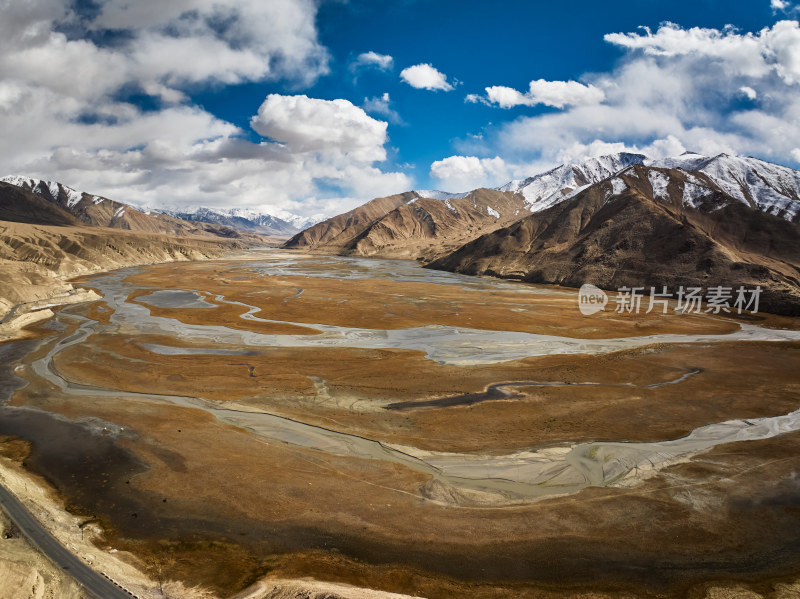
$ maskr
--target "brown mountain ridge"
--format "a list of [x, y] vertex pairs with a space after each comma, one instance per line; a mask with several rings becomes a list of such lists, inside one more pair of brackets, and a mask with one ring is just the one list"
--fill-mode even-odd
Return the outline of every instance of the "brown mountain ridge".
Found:
[[522, 215], [528, 213], [523, 196], [517, 193], [486, 189], [477, 189], [467, 194], [442, 200], [424, 197], [415, 191], [373, 200], [360, 207], [311, 227], [291, 238], [283, 247], [315, 252], [334, 253], [344, 255], [431, 260], [444, 255], [477, 237], [513, 223]]
[[800, 225], [747, 206], [727, 195], [711, 182], [680, 170], [636, 165], [546, 210], [528, 216], [509, 226], [479, 237], [450, 254], [430, 263], [427, 267], [474, 275], [483, 275], [576, 287], [588, 282], [604, 289], [639, 286], [676, 291], [681, 286], [717, 287], [762, 286], [761, 309], [782, 314], [800, 315]]

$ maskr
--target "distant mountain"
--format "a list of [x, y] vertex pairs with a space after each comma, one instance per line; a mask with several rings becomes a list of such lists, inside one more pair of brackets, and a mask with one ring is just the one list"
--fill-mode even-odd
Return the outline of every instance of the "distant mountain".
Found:
[[449, 252], [478, 236], [509, 224], [528, 213], [523, 196], [517, 193], [486, 189], [479, 189], [468, 193], [458, 194], [427, 190], [420, 190], [373, 200], [360, 207], [312, 226], [289, 240], [283, 247], [350, 255], [421, 259], [430, 260]]
[[79, 296], [65, 278], [116, 268], [176, 260], [192, 260], [221, 257], [231, 252], [268, 244], [266, 237], [218, 225], [184, 221], [161, 214], [150, 214], [104, 198], [80, 192], [61, 184], [18, 177], [6, 177], [0, 184], [0, 319], [5, 319], [13, 309], [16, 316], [4, 324], [4, 338], [15, 335], [16, 327], [21, 326], [31, 306], [26, 303], [47, 299], [55, 305], [73, 300]]
[[[145, 211], [100, 196], [78, 191], [61, 183], [16, 176], [8, 176], [1, 179], [0, 220], [33, 224], [84, 225], [128, 230], [136, 232], [159, 233], [177, 236], [199, 235], [241, 239], [253, 244], [264, 243], [263, 239], [251, 233], [220, 224], [189, 221], [170, 215], [149, 210]], [[21, 195], [18, 190], [25, 192]]]
[[[167, 214], [185, 220], [212, 223], [255, 233], [274, 236], [295, 235], [301, 228], [293, 223], [268, 214], [246, 209], [239, 209], [219, 210], [207, 208], [198, 208], [192, 211], [161, 211]], [[302, 223], [302, 219], [297, 219]]]
[[635, 164], [600, 182], [584, 188], [567, 199], [477, 239], [427, 266], [433, 268], [475, 275], [484, 275], [577, 287], [587, 282], [609, 290], [625, 286], [653, 286], [660, 290], [665, 284], [673, 293], [680, 286], [697, 286], [707, 289], [714, 286], [762, 288], [761, 306], [764, 311], [800, 315], [800, 225], [792, 221], [797, 215], [797, 172], [749, 158], [721, 157], [699, 160], [688, 158], [654, 162], [674, 167], [668, 168]]

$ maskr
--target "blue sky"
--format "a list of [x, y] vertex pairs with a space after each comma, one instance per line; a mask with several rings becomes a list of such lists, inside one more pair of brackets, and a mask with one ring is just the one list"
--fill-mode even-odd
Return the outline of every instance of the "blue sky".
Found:
[[529, 176], [560, 163], [623, 150], [644, 152], [657, 157], [685, 151], [745, 153], [797, 168], [800, 164], [800, 6], [788, 0], [640, 0], [555, 2], [443, 0], [349, 1], [261, 0], [136, 0], [11, 0], [3, 5], [0, 23], [0, 134], [6, 142], [0, 153], [0, 170], [60, 181], [77, 188], [139, 205], [183, 207], [199, 206], [252, 208], [280, 215], [320, 218], [344, 211], [371, 198], [417, 187], [460, 191]]

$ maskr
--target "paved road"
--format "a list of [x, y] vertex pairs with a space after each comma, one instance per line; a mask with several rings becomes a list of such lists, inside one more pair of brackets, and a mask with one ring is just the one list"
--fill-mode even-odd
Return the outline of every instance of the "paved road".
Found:
[[132, 595], [87, 566], [83, 561], [64, 547], [48, 532], [41, 525], [30, 513], [25, 506], [4, 488], [0, 485], [0, 506], [28, 539], [36, 546], [54, 563], [74, 578], [87, 592], [89, 596], [101, 599], [131, 599]]

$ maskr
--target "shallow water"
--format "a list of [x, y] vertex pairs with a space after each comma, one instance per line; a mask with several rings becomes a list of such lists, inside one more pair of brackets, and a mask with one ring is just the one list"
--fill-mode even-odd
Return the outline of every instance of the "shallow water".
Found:
[[140, 296], [137, 300], [153, 307], [166, 308], [201, 308], [214, 308], [214, 305], [204, 300], [203, 296], [195, 291], [179, 290], [159, 290], [144, 296]]
[[[242, 427], [261, 438], [280, 441], [332, 455], [395, 462], [428, 475], [451, 489], [484, 492], [493, 503], [515, 503], [557, 494], [574, 493], [590, 485], [613, 485], [640, 471], [661, 467], [723, 443], [751, 439], [761, 439], [800, 429], [800, 411], [774, 418], [732, 421], [699, 428], [683, 439], [651, 443], [588, 443], [558, 447], [489, 456], [479, 454], [431, 452], [341, 433], [242, 406], [195, 397], [166, 396], [144, 393], [134, 393], [79, 385], [64, 379], [53, 367], [53, 356], [69, 347], [83, 343], [90, 334], [101, 331], [133, 336], [139, 334], [164, 334], [197, 345], [191, 348], [152, 344], [141, 346], [155, 354], [249, 355], [270, 347], [317, 347], [392, 348], [424, 351], [428, 359], [455, 365], [486, 364], [539, 355], [607, 353], [657, 343], [709, 343], [746, 340], [790, 341], [800, 339], [800, 331], [768, 330], [747, 324], [727, 335], [657, 335], [611, 339], [579, 339], [527, 333], [479, 330], [442, 326], [431, 326], [394, 330], [353, 328], [321, 324], [294, 323], [320, 330], [318, 335], [275, 335], [243, 331], [222, 326], [194, 325], [151, 315], [145, 306], [125, 300], [136, 289], [124, 279], [139, 269], [128, 269], [95, 278], [93, 282], [104, 294], [106, 303], [114, 310], [109, 326], [79, 316], [67, 308], [56, 317], [59, 322], [80, 321], [76, 331], [61, 336], [44, 357], [31, 363], [33, 372], [66, 393], [173, 404], [204, 410], [222, 422]], [[537, 293], [536, 288], [490, 280], [477, 280], [443, 272], [423, 270], [415, 263], [332, 258], [282, 259], [242, 263], [241, 268], [257, 269], [266, 274], [384, 278], [462, 285], [478, 285], [485, 289]], [[202, 307], [205, 290], [158, 290], [136, 301], [179, 307]], [[497, 384], [481, 394], [435, 400], [447, 405], [447, 400], [467, 402], [508, 397], [504, 387], [555, 383], [518, 382]], [[694, 369], [671, 381], [649, 385], [679, 384], [698, 371]], [[243, 318], [263, 321], [252, 314], [257, 308], [253, 307]]]
[[[666, 334], [610, 339], [584, 339], [508, 331], [490, 331], [438, 325], [401, 329], [371, 329], [337, 326], [327, 324], [268, 320], [253, 316], [259, 308], [217, 296], [217, 301], [248, 307], [249, 311], [241, 317], [246, 320], [294, 325], [319, 330], [317, 335], [265, 334], [218, 326], [185, 324], [173, 319], [150, 315], [146, 307], [124, 301], [135, 289], [123, 280], [139, 269], [126, 269], [94, 280], [94, 284], [103, 292], [106, 301], [115, 311], [111, 318], [112, 324], [128, 329], [133, 326], [139, 333], [172, 335], [181, 340], [196, 343], [243, 345], [254, 347], [348, 347], [364, 349], [399, 349], [423, 351], [428, 358], [441, 364], [466, 365], [490, 364], [528, 357], [561, 354], [602, 354], [660, 343], [709, 343], [721, 341], [781, 341], [800, 340], [800, 331], [767, 329], [745, 324], [737, 331], [723, 335], [686, 335]], [[392, 277], [380, 263], [393, 261], [376, 261], [378, 266], [371, 266], [372, 259], [343, 259], [344, 270], [339, 278], [347, 278], [353, 270], [367, 271], [374, 277]], [[460, 284], [463, 275], [424, 270], [414, 263], [401, 262], [406, 274], [416, 272], [419, 280], [439, 283], [452, 277], [451, 284]], [[293, 269], [295, 274], [314, 273], [328, 261], [326, 257], [320, 266], [315, 259], [298, 260]], [[517, 289], [521, 293], [532, 293], [530, 285], [514, 285], [500, 281], [482, 280], [480, 284], [490, 289], [501, 288]], [[280, 265], [272, 274], [283, 272], [286, 268]], [[259, 261], [261, 269], [267, 272], [268, 266]], [[161, 349], [179, 355], [182, 351]], [[185, 349], [185, 353], [189, 354], [197, 350]], [[241, 265], [250, 269], [250, 263]], [[205, 290], [196, 290], [199, 296]], [[331, 271], [329, 277], [339, 272]]]

